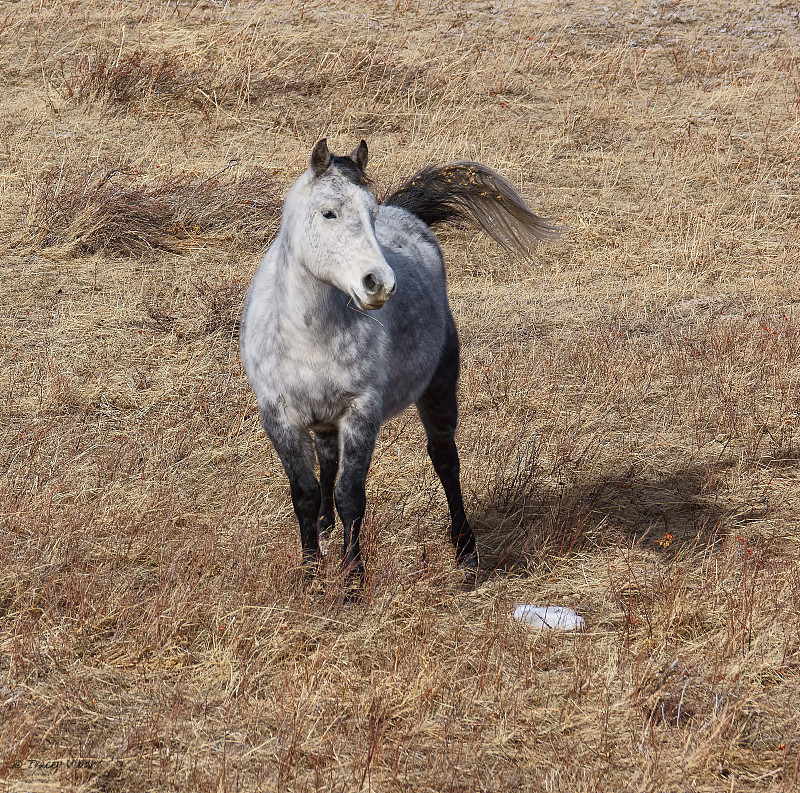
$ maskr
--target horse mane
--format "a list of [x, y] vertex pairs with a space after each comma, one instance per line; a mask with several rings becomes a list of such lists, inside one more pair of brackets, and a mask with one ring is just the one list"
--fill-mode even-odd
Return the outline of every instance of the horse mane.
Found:
[[427, 167], [407, 180], [382, 201], [385, 205], [403, 208], [421, 219], [430, 227], [438, 224], [471, 222], [482, 229], [506, 249], [515, 251], [529, 257], [539, 241], [557, 239], [563, 231], [549, 220], [533, 213], [508, 180], [486, 166], [473, 162], [458, 162], [444, 167]]
[[367, 175], [351, 157], [347, 156], [331, 155], [331, 160], [329, 168], [335, 168], [339, 174], [343, 176], [349, 181], [356, 185], [370, 189], [374, 183], [372, 179]]

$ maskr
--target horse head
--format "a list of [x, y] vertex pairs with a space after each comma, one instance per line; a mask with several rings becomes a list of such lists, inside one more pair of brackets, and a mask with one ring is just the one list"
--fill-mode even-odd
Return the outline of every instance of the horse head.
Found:
[[308, 168], [291, 190], [284, 205], [284, 220], [289, 230], [292, 248], [304, 265], [316, 278], [333, 286], [350, 296], [359, 308], [369, 310], [380, 309], [395, 290], [395, 274], [385, 259], [375, 233], [375, 220], [379, 208], [365, 171], [368, 157], [367, 145], [363, 140], [349, 156], [338, 156], [331, 153], [324, 138], [313, 147]]

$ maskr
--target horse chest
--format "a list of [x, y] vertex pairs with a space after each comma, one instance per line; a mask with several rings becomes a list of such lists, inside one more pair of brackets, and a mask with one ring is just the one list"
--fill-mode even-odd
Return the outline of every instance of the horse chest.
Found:
[[309, 338], [301, 334], [292, 336], [291, 342], [276, 350], [270, 365], [270, 389], [276, 401], [293, 420], [307, 427], [322, 427], [336, 424], [351, 407], [356, 398], [368, 392], [374, 392], [381, 379], [375, 377], [374, 354], [359, 351], [361, 340], [351, 334], [332, 334], [319, 338]]

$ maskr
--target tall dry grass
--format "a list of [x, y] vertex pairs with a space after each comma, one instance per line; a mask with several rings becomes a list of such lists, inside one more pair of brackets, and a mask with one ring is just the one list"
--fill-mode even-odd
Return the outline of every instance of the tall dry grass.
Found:
[[[798, 19], [791, 4], [771, 2], [702, 5], [478, 2], [317, 3], [75, 3], [15, 3], [0, 15], [3, 97], [0, 106], [1, 335], [0, 596], [0, 789], [33, 790], [791, 791], [800, 785], [798, 698], [800, 655], [798, 451], [800, 316], [798, 309]], [[463, 350], [460, 432], [464, 485], [484, 564], [479, 586], [470, 587], [453, 571], [445, 505], [413, 411], [384, 426], [370, 477], [366, 538], [369, 578], [363, 604], [345, 606], [335, 558], [311, 588], [303, 586], [296, 526], [280, 464], [264, 438], [236, 353], [237, 320], [246, 284], [277, 225], [280, 200], [322, 135], [340, 152], [367, 137], [381, 190], [421, 165], [473, 158], [504, 172], [540, 213], [559, 217], [571, 231], [533, 262], [515, 260], [468, 229], [441, 233]], [[508, 619], [515, 603], [571, 605], [588, 620], [582, 635], [533, 634]]]

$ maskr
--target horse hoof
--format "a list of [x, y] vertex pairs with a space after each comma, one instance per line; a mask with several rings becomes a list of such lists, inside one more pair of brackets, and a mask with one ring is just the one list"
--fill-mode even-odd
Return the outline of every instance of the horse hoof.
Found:
[[364, 590], [364, 567], [360, 564], [347, 566], [343, 571], [345, 598], [346, 602], [353, 603], [359, 602], [363, 598]]
[[318, 539], [320, 551], [320, 554], [323, 559], [327, 558], [330, 554], [333, 544], [328, 533], [319, 533]]
[[311, 553], [309, 554], [304, 554], [302, 567], [303, 579], [308, 582], [313, 581], [316, 577], [319, 571], [321, 562], [321, 556], [317, 553]]
[[349, 579], [345, 582], [344, 593], [345, 604], [358, 604], [363, 600], [364, 594], [363, 579]]
[[477, 571], [479, 567], [479, 557], [477, 551], [472, 551], [474, 552], [457, 557], [456, 564], [458, 568], [473, 571]]

